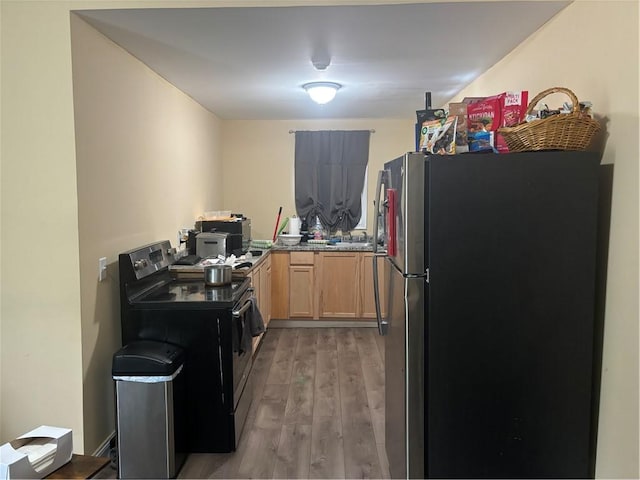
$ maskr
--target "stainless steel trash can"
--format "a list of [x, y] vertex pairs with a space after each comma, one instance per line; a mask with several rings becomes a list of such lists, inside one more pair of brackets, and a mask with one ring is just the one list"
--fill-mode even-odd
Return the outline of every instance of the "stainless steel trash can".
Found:
[[116, 408], [116, 427], [119, 479], [146, 478], [165, 479], [175, 478], [186, 456], [183, 437], [184, 427], [184, 382], [183, 378], [184, 352], [180, 347], [160, 342], [148, 341], [139, 341], [126, 345], [113, 355], [112, 373], [115, 384]]

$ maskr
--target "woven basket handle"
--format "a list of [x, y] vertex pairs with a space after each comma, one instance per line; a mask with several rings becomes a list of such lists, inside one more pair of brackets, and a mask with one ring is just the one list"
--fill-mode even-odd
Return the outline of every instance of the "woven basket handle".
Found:
[[531, 114], [536, 105], [545, 97], [553, 93], [559, 93], [557, 92], [565, 93], [570, 99], [572, 103], [574, 114], [580, 111], [579, 103], [578, 99], [574, 93], [570, 90], [566, 88], [562, 87], [552, 87], [541, 92], [533, 98], [534, 99], [530, 102], [526, 112], [527, 115]]

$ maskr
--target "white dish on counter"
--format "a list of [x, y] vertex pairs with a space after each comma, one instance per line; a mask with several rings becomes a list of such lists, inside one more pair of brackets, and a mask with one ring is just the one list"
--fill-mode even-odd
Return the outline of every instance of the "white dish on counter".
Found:
[[284, 234], [279, 234], [278, 237], [280, 244], [284, 245], [285, 246], [294, 246], [299, 244], [302, 237], [302, 235]]

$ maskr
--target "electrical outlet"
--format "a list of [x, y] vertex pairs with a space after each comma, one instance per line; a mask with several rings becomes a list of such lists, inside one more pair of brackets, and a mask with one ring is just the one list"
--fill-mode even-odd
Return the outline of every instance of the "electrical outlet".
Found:
[[105, 280], [107, 276], [107, 257], [103, 257], [99, 259], [99, 281], [101, 282]]

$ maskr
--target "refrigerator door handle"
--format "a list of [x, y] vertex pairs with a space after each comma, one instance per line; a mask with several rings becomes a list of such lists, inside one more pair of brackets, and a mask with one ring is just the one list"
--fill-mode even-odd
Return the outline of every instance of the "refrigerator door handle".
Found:
[[[382, 336], [386, 335], [388, 330], [388, 322], [382, 318], [380, 303], [379, 281], [378, 268], [378, 258], [386, 256], [386, 253], [378, 252], [379, 239], [379, 219], [381, 211], [378, 203], [383, 192], [383, 187], [386, 183], [386, 174], [384, 170], [378, 172], [374, 202], [375, 208], [373, 235], [373, 274], [374, 296], [374, 300], [376, 312], [376, 316], [379, 334]], [[381, 205], [384, 205], [384, 199]]]
[[388, 333], [388, 321], [382, 318], [380, 302], [379, 284], [378, 267], [378, 258], [386, 255], [381, 253], [377, 253], [372, 256], [373, 264], [373, 273], [374, 295], [374, 300], [376, 312], [376, 316], [378, 328], [379, 335], [384, 336]]
[[381, 204], [380, 202], [381, 195], [383, 192], [383, 187], [386, 183], [385, 179], [386, 177], [386, 172], [382, 170], [378, 172], [375, 194], [374, 201], [374, 208], [375, 212], [374, 216], [373, 237], [373, 251], [375, 255], [378, 251], [378, 248], [380, 240], [379, 235], [379, 219], [381, 211], [380, 206], [385, 204], [384, 198]]

